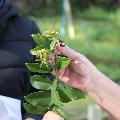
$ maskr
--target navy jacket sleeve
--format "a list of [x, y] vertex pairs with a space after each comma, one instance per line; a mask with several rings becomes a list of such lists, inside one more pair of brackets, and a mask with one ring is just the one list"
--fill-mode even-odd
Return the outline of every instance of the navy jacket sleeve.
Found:
[[[28, 113], [26, 112], [23, 119], [30, 118], [32, 118], [36, 120], [42, 120], [43, 116], [44, 115], [40, 115]], [[34, 21], [32, 21], [32, 34], [41, 33], [38, 27]], [[37, 90], [30, 85], [30, 90], [29, 88], [28, 93], [31, 93], [36, 91]], [[36, 44], [33, 40], [33, 47], [37, 46], [36, 45]], [[31, 73], [30, 76], [35, 74], [33, 73]], [[33, 62], [34, 62], [34, 61], [33, 60]]]

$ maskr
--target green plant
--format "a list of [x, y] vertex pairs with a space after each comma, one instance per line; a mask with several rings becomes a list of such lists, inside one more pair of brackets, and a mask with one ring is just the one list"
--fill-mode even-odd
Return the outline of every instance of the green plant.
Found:
[[[30, 81], [33, 87], [39, 90], [37, 91], [39, 92], [32, 93], [26, 96], [25, 97], [26, 103], [24, 103], [24, 106], [27, 111], [31, 113], [40, 114], [44, 114], [48, 111], [53, 111], [64, 117], [66, 120], [70, 120], [71, 119], [69, 111], [63, 111], [59, 108], [62, 106], [64, 106], [64, 103], [67, 103], [73, 100], [77, 100], [85, 97], [84, 93], [77, 89], [71, 87], [59, 81], [58, 74], [58, 70], [64, 69], [69, 65], [70, 61], [71, 60], [67, 57], [62, 55], [58, 55], [54, 54], [55, 59], [55, 63], [53, 64], [49, 64], [48, 59], [49, 61], [49, 55], [54, 53], [55, 49], [55, 45], [58, 40], [62, 43], [62, 42], [58, 33], [59, 32], [53, 31], [49, 32], [45, 32], [43, 35], [39, 34], [33, 34], [32, 36], [35, 41], [37, 44], [37, 46], [29, 52], [36, 56], [36, 61], [33, 63], [26, 63], [27, 68], [32, 72], [39, 73], [39, 75], [37, 75], [31, 76]], [[53, 71], [54, 69], [55, 73], [55, 78], [54, 80], [50, 80], [46, 75], [45, 73], [49, 73]]]

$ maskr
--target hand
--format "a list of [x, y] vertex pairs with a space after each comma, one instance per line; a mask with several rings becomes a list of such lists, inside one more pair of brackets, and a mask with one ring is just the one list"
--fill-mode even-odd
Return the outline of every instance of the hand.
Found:
[[44, 116], [42, 120], [63, 120], [65, 119], [55, 113], [51, 111], [50, 111], [48, 112], [44, 115]]
[[[96, 69], [96, 67], [83, 55], [77, 52], [76, 52], [68, 47], [63, 45], [63, 47], [60, 46], [62, 46], [59, 40], [59, 43], [56, 44], [56, 49], [55, 54], [62, 54], [70, 58], [71, 60], [71, 61], [68, 67], [64, 70], [58, 71], [60, 73], [58, 73], [61, 80], [66, 83], [73, 87], [80, 89], [84, 91], [98, 104], [102, 107], [112, 116], [114, 116], [114, 118], [112, 119], [119, 120], [120, 120], [120, 103], [119, 105], [120, 97], [120, 86], [115, 83], [106, 76]], [[54, 62], [54, 59], [53, 60]]]
[[95, 81], [101, 74], [91, 62], [83, 55], [71, 49], [67, 46], [61, 47], [60, 43], [57, 43], [56, 46], [56, 54], [60, 53], [70, 58], [71, 60], [71, 61], [68, 67], [64, 70], [59, 71], [59, 76], [62, 81], [68, 84], [73, 87], [80, 89], [84, 91], [87, 91]]

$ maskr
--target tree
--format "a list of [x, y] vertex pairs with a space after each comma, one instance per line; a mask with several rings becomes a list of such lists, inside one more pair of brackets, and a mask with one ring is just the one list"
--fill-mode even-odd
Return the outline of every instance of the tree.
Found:
[[73, 23], [71, 10], [70, 1], [68, 0], [63, 0], [63, 9], [64, 9], [63, 13], [64, 11], [63, 15], [64, 13], [63, 18], [64, 30], [65, 28], [65, 22], [67, 25], [67, 30], [70, 38], [73, 39], [75, 38], [75, 32]]

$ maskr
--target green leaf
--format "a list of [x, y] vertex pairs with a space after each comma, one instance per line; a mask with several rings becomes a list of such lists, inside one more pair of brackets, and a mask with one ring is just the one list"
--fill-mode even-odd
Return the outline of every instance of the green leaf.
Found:
[[45, 107], [37, 106], [33, 106], [29, 104], [25, 103], [23, 104], [25, 109], [28, 113], [35, 114], [44, 114], [49, 110]]
[[[34, 48], [30, 50], [30, 51], [32, 55], [37, 55], [35, 56], [40, 58], [40, 52], [43, 48], [44, 50], [44, 47], [38, 46]], [[45, 49], [46, 54], [48, 55], [53, 53], [53, 50], [47, 49]]]
[[46, 107], [44, 106], [48, 107], [47, 106], [51, 101], [51, 99], [50, 92], [46, 91], [38, 91], [40, 92], [35, 92], [28, 95], [24, 97], [27, 103], [31, 104], [33, 106], [39, 106]]
[[76, 88], [73, 88], [61, 82], [60, 81], [59, 85], [58, 85], [61, 90], [72, 100], [78, 100], [84, 98], [85, 98], [85, 94], [83, 92]]
[[28, 69], [32, 72], [41, 72], [40, 68], [40, 64], [36, 63], [27, 63], [25, 64]]
[[36, 47], [30, 50], [30, 51], [32, 55], [36, 55], [36, 57], [39, 53], [39, 49], [40, 50], [44, 48], [44, 46], [36, 46]]
[[62, 108], [63, 107], [65, 106], [60, 107], [58, 108], [59, 107], [55, 107], [51, 110], [61, 116], [66, 120], [73, 120], [72, 117], [72, 115], [70, 111], [67, 111]]
[[32, 76], [30, 80], [31, 83], [34, 88], [44, 90], [49, 90], [50, 89], [52, 85], [52, 81], [47, 77], [46, 76], [34, 75], [36, 76]]
[[55, 47], [55, 45], [58, 40], [56, 39], [55, 39], [51, 42], [50, 47], [50, 48], [52, 51]]
[[48, 31], [44, 32], [43, 36], [47, 37], [48, 39], [53, 40], [54, 38], [59, 39], [60, 37], [59, 33], [55, 30], [51, 30], [53, 31]]
[[36, 63], [26, 63], [26, 67], [32, 72], [45, 73], [50, 73], [53, 69], [53, 65], [49, 64], [48, 65], [44, 64]]
[[55, 51], [48, 49], [47, 49], [46, 53], [47, 51], [47, 55], [49, 55], [53, 53]]
[[38, 45], [39, 46], [43, 46], [47, 48], [49, 48], [51, 41], [52, 40], [50, 40], [46, 37], [38, 33], [39, 34], [32, 34], [32, 37], [34, 40]]
[[59, 93], [60, 101], [63, 103], [67, 103], [71, 101], [71, 100], [64, 92], [64, 91], [57, 87], [58, 95]]
[[60, 69], [64, 69], [69, 65], [70, 61], [71, 60], [67, 57], [63, 56], [58, 56], [56, 57], [57, 63], [57, 69], [59, 70]]
[[60, 98], [58, 92], [56, 88], [57, 88], [57, 80], [54, 80], [53, 85], [51, 89], [51, 100], [52, 104], [53, 104], [57, 106], [62, 106], [62, 101], [61, 103]]
[[62, 112], [59, 108], [55, 107], [51, 110], [56, 113], [62, 117], [65, 116], [64, 112]]
[[84, 94], [84, 93], [77, 89], [69, 87], [69, 86], [64, 84], [64, 83], [57, 81], [57, 78], [58, 76], [56, 76], [56, 80], [53, 81], [53, 82], [49, 80], [50, 79], [46, 77], [44, 73], [49, 73], [55, 70], [56, 74], [57, 75], [57, 70], [65, 69], [69, 64], [70, 63], [70, 59], [67, 57], [62, 55], [56, 56], [55, 61], [55, 65], [53, 65], [49, 64], [48, 59], [49, 54], [53, 53], [55, 49], [55, 45], [58, 39], [59, 41], [60, 37], [57, 31], [53, 30], [55, 31], [49, 31], [42, 35], [40, 34], [33, 34], [32, 36], [35, 41], [37, 44], [37, 46], [30, 51], [32, 54], [36, 56], [36, 60], [35, 63], [26, 63], [26, 67], [32, 72], [43, 73], [44, 75], [45, 76], [36, 75], [32, 76], [30, 80], [31, 83], [33, 87], [40, 90], [41, 91], [37, 92], [25, 96], [25, 99], [27, 103], [24, 104], [25, 109], [29, 112], [35, 114], [43, 114], [47, 112], [48, 110], [52, 110], [55, 111], [66, 119], [69, 120], [72, 118], [69, 113], [70, 113], [69, 110], [66, 110], [60, 108], [66, 104], [63, 103], [67, 103], [73, 100], [77, 100], [85, 97]]

